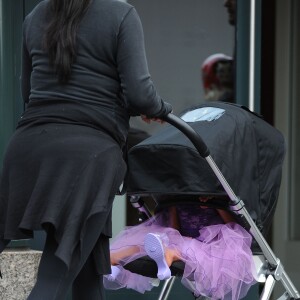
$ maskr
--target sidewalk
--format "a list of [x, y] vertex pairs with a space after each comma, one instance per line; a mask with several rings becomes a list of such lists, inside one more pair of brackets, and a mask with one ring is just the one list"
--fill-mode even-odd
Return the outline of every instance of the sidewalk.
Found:
[[41, 251], [30, 250], [29, 248], [9, 248], [1, 253], [0, 258], [0, 267], [2, 274], [2, 280], [0, 277], [0, 300], [25, 300], [29, 294], [36, 280], [37, 270], [41, 255]]

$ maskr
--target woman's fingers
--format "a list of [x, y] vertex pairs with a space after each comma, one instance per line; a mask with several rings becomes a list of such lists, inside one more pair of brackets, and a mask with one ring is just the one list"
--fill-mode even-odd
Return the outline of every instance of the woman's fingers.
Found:
[[164, 121], [158, 118], [148, 118], [147, 116], [143, 115], [141, 115], [141, 119], [145, 122], [149, 124], [151, 123], [151, 121], [157, 122], [163, 124], [164, 122]]

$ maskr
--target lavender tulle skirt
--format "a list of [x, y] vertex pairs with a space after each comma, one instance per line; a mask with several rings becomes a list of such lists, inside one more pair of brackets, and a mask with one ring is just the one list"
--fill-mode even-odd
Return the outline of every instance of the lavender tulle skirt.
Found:
[[111, 252], [127, 249], [132, 246], [139, 250], [135, 253], [121, 260], [119, 268], [121, 270], [113, 281], [106, 276], [104, 278], [104, 284], [105, 288], [109, 289], [130, 288], [142, 293], [150, 290], [157, 285], [157, 279], [150, 278], [135, 274], [123, 268], [124, 265], [141, 257], [147, 255], [144, 248], [144, 239], [147, 233], [158, 233], [165, 247], [176, 249], [180, 253], [182, 261], [184, 261], [185, 265], [184, 273], [181, 280], [182, 284], [193, 292], [196, 297], [202, 295], [212, 299], [241, 299], [246, 295], [251, 285], [255, 283], [253, 275], [254, 269], [251, 248], [251, 235], [239, 225], [234, 223], [212, 225], [202, 228], [199, 232], [199, 238], [191, 238], [183, 236], [175, 229], [167, 227], [161, 225], [161, 217], [158, 215], [139, 225], [124, 229], [114, 240], [111, 246]]

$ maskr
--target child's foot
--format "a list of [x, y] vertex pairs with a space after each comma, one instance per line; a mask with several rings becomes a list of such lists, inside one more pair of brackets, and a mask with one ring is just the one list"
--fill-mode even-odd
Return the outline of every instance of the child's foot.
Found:
[[110, 281], [114, 281], [118, 275], [121, 271], [120, 267], [118, 266], [111, 266], [111, 274], [107, 275], [107, 279]]
[[147, 234], [144, 241], [145, 243], [145, 250], [150, 258], [151, 258], [156, 262], [158, 269], [157, 277], [161, 280], [167, 279], [171, 277], [171, 272], [169, 267], [165, 259], [165, 253], [163, 245], [158, 235], [150, 233], [148, 234]]

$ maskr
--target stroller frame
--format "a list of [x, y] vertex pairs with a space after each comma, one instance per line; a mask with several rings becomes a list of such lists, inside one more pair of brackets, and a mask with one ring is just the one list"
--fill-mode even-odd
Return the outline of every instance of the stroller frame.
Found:
[[[300, 299], [300, 295], [287, 274], [282, 263], [276, 256], [253, 220], [248, 212], [242, 199], [237, 196], [232, 189], [211, 156], [209, 150], [199, 134], [190, 126], [180, 118], [172, 114], [169, 114], [163, 119], [167, 122], [175, 127], [188, 137], [198, 151], [202, 158], [204, 158], [216, 176], [230, 199], [229, 209], [235, 214], [244, 228], [248, 230], [259, 246], [262, 252], [263, 253], [258, 255], [254, 254], [253, 257], [257, 273], [257, 279], [259, 283], [264, 283], [264, 286], [260, 296], [261, 300], [269, 300], [276, 284], [275, 283], [280, 281], [285, 289], [285, 293], [277, 300]], [[131, 204], [147, 217], [151, 217], [151, 214], [146, 205], [136, 195], [131, 197]], [[175, 276], [173, 276], [166, 280], [159, 296], [158, 300], [166, 300], [168, 297], [175, 280]], [[197, 299], [206, 299], [204, 296]]]

